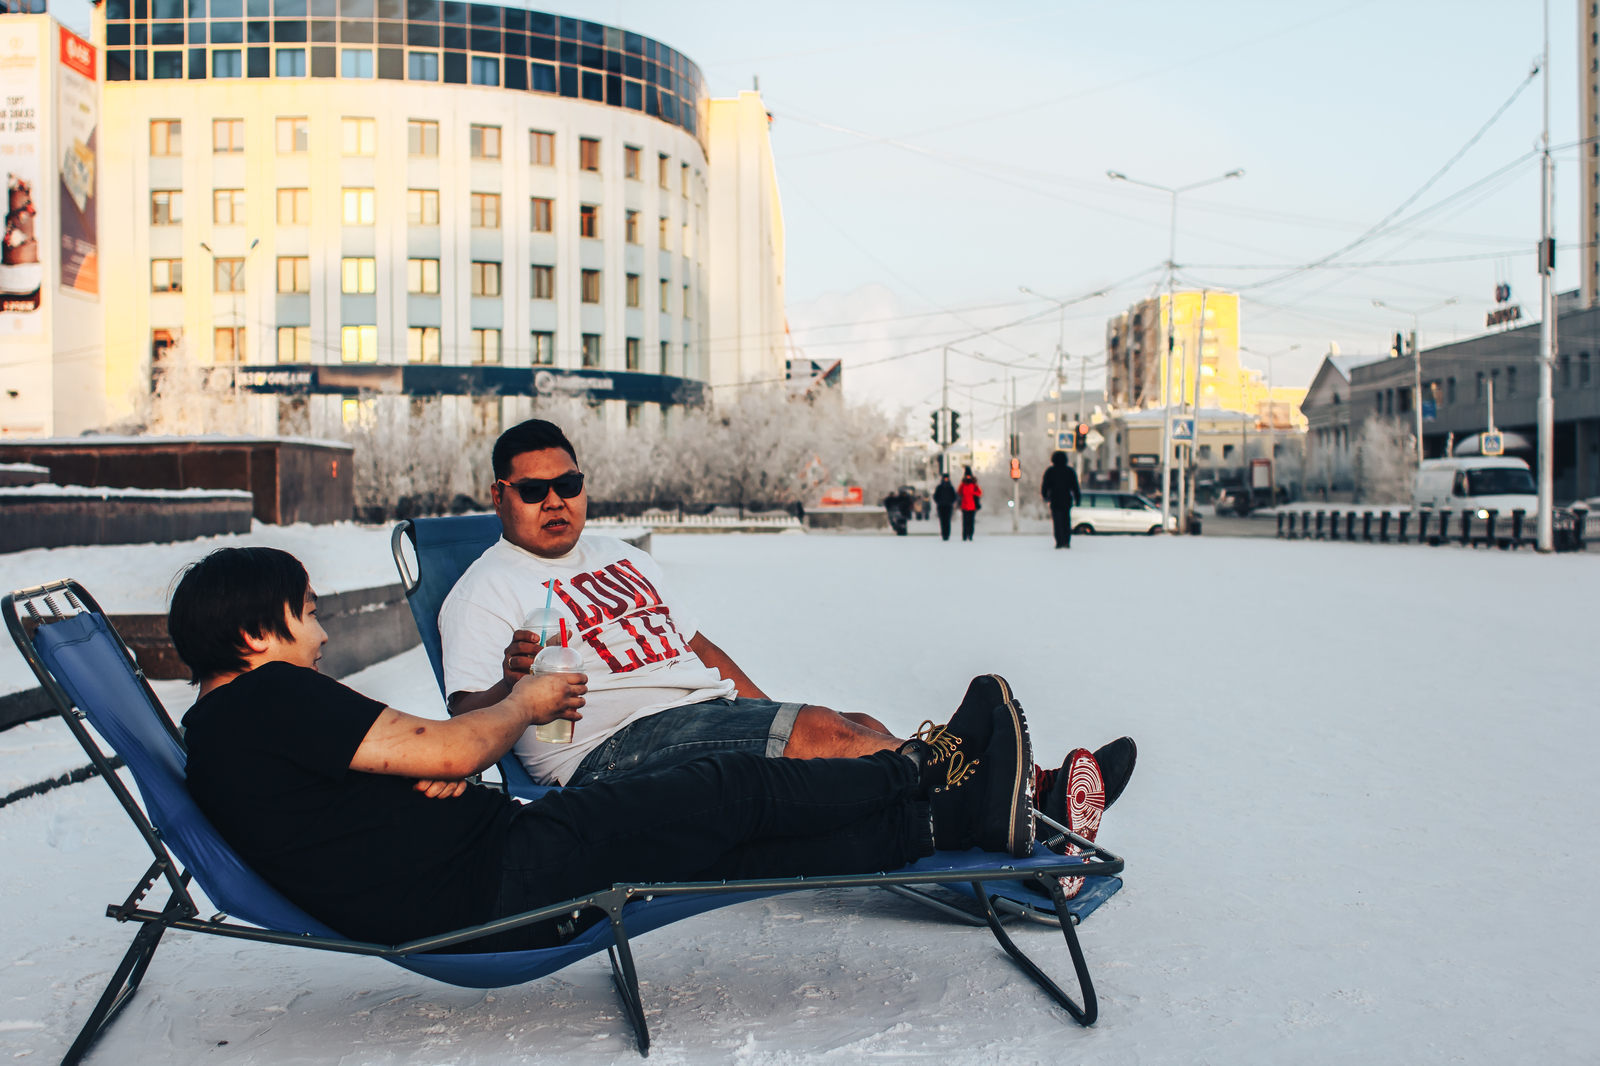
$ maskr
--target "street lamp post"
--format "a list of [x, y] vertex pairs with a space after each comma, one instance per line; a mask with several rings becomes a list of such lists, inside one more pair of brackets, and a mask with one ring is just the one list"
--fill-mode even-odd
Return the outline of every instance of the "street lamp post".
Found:
[[[1175, 254], [1177, 203], [1180, 194], [1227, 180], [1244, 176], [1244, 169], [1235, 169], [1220, 176], [1178, 187], [1168, 187], [1131, 178], [1121, 172], [1107, 171], [1108, 178], [1166, 193], [1171, 197], [1169, 225], [1169, 256], [1166, 264], [1168, 285], [1166, 335], [1166, 349], [1163, 359], [1162, 381], [1164, 414], [1162, 450], [1162, 486], [1163, 530], [1167, 532], [1171, 523], [1171, 461], [1173, 448], [1171, 438], [1171, 367], [1174, 345], [1173, 328], [1174, 314]], [[1196, 376], [1200, 373], [1201, 353], [1196, 352]], [[1185, 530], [1187, 525], [1187, 516], [1183, 516]]]
[[1414, 378], [1413, 402], [1415, 425], [1415, 445], [1416, 459], [1419, 465], [1424, 459], [1423, 438], [1422, 389], [1420, 347], [1419, 320], [1421, 316], [1457, 303], [1457, 298], [1453, 297], [1420, 310], [1405, 310], [1376, 299], [1372, 301], [1374, 306], [1413, 317], [1413, 329], [1410, 335], [1410, 345], [1412, 349]]
[[[1268, 365], [1268, 425], [1272, 449], [1270, 457], [1272, 461], [1269, 467], [1271, 502], [1273, 506], [1277, 506], [1276, 485], [1276, 457], [1277, 431], [1274, 417], [1275, 403], [1273, 399], [1274, 391], [1274, 373], [1275, 359], [1284, 354], [1298, 350], [1302, 346], [1295, 344], [1276, 352], [1270, 353], [1259, 352], [1243, 347], [1239, 350], [1267, 359]], [[1253, 485], [1250, 485], [1251, 497], [1253, 504]]]

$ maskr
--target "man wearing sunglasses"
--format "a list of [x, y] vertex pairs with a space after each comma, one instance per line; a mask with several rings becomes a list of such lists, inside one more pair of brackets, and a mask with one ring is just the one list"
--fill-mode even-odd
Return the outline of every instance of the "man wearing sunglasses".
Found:
[[[703, 632], [649, 554], [611, 536], [583, 536], [588, 497], [573, 447], [560, 429], [549, 421], [529, 420], [506, 431], [495, 443], [491, 495], [504, 536], [467, 570], [446, 599], [439, 616], [446, 687], [452, 716], [499, 703], [528, 671], [540, 647], [539, 634], [523, 627], [530, 613], [551, 603], [569, 626], [569, 643], [584, 655], [588, 699], [570, 743], [541, 743], [531, 728], [513, 749], [536, 782], [580, 787], [640, 771], [666, 769], [706, 754], [741, 750], [771, 758], [857, 757], [901, 749], [906, 743], [873, 717], [806, 704], [774, 702]], [[1017, 766], [1014, 772], [1031, 774], [1041, 810], [1067, 825], [1066, 781], [1077, 763], [1106, 763], [1104, 787], [1089, 790], [1115, 799], [1133, 768], [1132, 741], [1124, 738], [1094, 754], [1078, 748], [1059, 772]], [[987, 723], [990, 707], [1011, 703], [1004, 681], [988, 676], [975, 680], [962, 706], [983, 704], [975, 720]], [[975, 736], [955, 736], [951, 727], [930, 727], [926, 735], [960, 745], [966, 760], [979, 760], [991, 738], [985, 727]], [[1096, 809], [1091, 826], [1086, 813], [1070, 827], [1092, 834], [1100, 816]]]

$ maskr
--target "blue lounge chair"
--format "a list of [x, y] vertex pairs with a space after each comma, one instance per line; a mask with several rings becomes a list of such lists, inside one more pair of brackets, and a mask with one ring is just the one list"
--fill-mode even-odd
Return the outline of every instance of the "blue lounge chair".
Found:
[[[1083, 998], [1083, 1007], [1074, 1002], [1012, 944], [992, 906], [984, 905], [986, 921], [1007, 951], [1082, 1024], [1092, 1024], [1096, 1014], [1094, 993], [1057, 877], [1088, 872], [1113, 875], [1122, 871], [1122, 859], [1092, 845], [1083, 862], [1056, 858], [1010, 860], [1002, 870], [984, 853], [935, 856], [907, 872], [708, 883], [620, 884], [551, 906], [407, 943], [389, 945], [349, 940], [293, 905], [247, 866], [194, 804], [186, 788], [184, 739], [152, 692], [133, 656], [87, 590], [67, 579], [13, 592], [0, 600], [7, 628], [55, 707], [129, 817], [154, 859], [125, 900], [107, 906], [107, 916], [140, 926], [132, 944], [66, 1055], [62, 1066], [78, 1063], [138, 987], [167, 928], [293, 947], [383, 958], [415, 972], [459, 986], [493, 988], [531, 981], [605, 950], [642, 1053], [648, 1054], [649, 1037], [628, 937], [704, 911], [765, 895], [810, 888], [1035, 879], [1054, 896]], [[492, 954], [450, 954], [452, 946], [592, 906], [608, 917], [559, 948]], [[221, 911], [203, 919], [189, 888], [192, 879]], [[143, 808], [115, 772], [118, 758], [126, 764], [143, 799]], [[144, 905], [158, 880], [169, 890], [164, 905]], [[86, 721], [110, 747], [109, 754], [84, 725]]]

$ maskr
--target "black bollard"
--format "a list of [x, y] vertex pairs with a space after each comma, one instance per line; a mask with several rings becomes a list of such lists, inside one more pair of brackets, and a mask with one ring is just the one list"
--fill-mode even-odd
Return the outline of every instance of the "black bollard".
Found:
[[1439, 532], [1437, 537], [1429, 543], [1435, 546], [1448, 543], [1449, 534], [1448, 529], [1451, 512], [1448, 509], [1440, 512]]
[[1320, 540], [1324, 538], [1324, 530], [1325, 512], [1318, 510], [1315, 515], [1315, 539]]
[[1387, 509], [1380, 513], [1380, 520], [1379, 543], [1389, 543], [1389, 526], [1391, 515]]
[[1407, 526], [1410, 515], [1410, 511], [1402, 511], [1399, 515], [1398, 540], [1399, 544], [1403, 545], [1407, 543]]
[[1357, 514], [1354, 510], [1346, 513], [1346, 525], [1345, 540], [1352, 541], [1355, 539], [1355, 526]]
[[1419, 511], [1418, 544], [1429, 543], [1428, 536], [1428, 529], [1430, 512], [1426, 510]]
[[1285, 538], [1284, 525], [1285, 527], [1285, 516], [1283, 512], [1279, 512], [1277, 516], [1277, 536], [1280, 540]]
[[1369, 510], [1363, 513], [1362, 524], [1362, 540], [1368, 543], [1372, 542], [1372, 530], [1373, 512]]
[[1487, 512], [1487, 521], [1486, 534], [1484, 540], [1485, 547], [1496, 547], [1498, 544], [1495, 534], [1495, 527], [1498, 514], [1498, 509], [1489, 509]]
[[1461, 524], [1460, 543], [1464, 546], [1471, 546], [1471, 524], [1473, 515], [1471, 510], [1463, 510], [1461, 517]]
[[1585, 507], [1573, 507], [1572, 511], [1574, 518], [1574, 550], [1581, 551], [1586, 551], [1586, 529], [1589, 512]]
[[1512, 538], [1511, 542], [1514, 549], [1520, 548], [1522, 543], [1522, 530], [1526, 515], [1525, 510], [1519, 508], [1512, 511]]

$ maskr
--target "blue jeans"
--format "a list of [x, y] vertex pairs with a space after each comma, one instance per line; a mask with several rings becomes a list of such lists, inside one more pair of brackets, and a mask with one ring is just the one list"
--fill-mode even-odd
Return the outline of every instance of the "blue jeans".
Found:
[[709, 700], [664, 711], [629, 724], [593, 749], [580, 763], [567, 786], [585, 786], [637, 772], [650, 772], [677, 766], [704, 755], [741, 750], [769, 758], [782, 757], [802, 704], [778, 703], [769, 700], [736, 698]]

